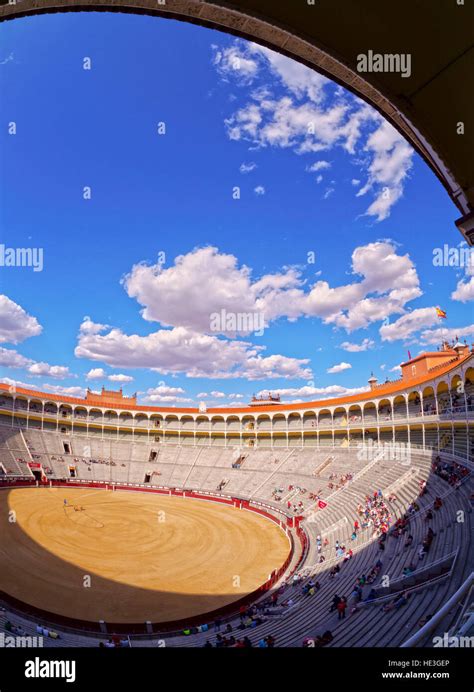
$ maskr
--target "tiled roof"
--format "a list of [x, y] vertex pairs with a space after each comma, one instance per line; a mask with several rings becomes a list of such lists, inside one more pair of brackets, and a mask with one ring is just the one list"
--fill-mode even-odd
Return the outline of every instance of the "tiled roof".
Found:
[[[372, 390], [353, 395], [310, 402], [297, 402], [290, 404], [275, 404], [256, 408], [251, 406], [233, 407], [207, 408], [205, 414], [231, 414], [246, 413], [257, 415], [267, 412], [276, 413], [283, 411], [320, 408], [357, 403], [408, 391], [422, 384], [429, 384], [434, 378], [448, 373], [461, 363], [474, 356], [470, 353], [462, 359], [454, 358], [447, 363], [438, 365], [422, 376], [413, 378], [406, 382], [401, 379], [391, 382], [378, 385]], [[102, 405], [92, 404], [81, 398], [58, 395], [17, 387], [15, 393], [52, 402], [111, 409], [141, 411], [151, 413], [179, 413], [200, 414], [199, 408], [160, 407], [141, 405], [129, 405], [125, 408], [118, 406], [115, 400], [104, 401]], [[0, 383], [0, 391], [11, 392], [11, 385]]]

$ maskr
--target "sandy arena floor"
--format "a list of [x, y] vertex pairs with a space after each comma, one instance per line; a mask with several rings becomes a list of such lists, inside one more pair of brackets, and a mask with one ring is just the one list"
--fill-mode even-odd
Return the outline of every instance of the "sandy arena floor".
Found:
[[[84, 620], [118, 622], [164, 622], [214, 610], [251, 592], [266, 580], [271, 571], [283, 564], [289, 552], [289, 542], [283, 531], [269, 520], [252, 513], [213, 503], [138, 492], [59, 488], [0, 490], [0, 590], [16, 598], [46, 611]], [[82, 506], [85, 511], [74, 511], [73, 505]]]

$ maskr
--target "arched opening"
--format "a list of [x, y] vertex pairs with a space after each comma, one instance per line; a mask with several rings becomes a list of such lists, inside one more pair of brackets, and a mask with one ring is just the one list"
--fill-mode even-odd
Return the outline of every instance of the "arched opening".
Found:
[[433, 416], [437, 414], [437, 404], [433, 387], [430, 386], [423, 389], [422, 393], [423, 415], [426, 416]]
[[407, 419], [407, 403], [404, 395], [398, 395], [394, 398], [393, 405], [393, 415], [394, 419]]
[[382, 399], [378, 405], [378, 410], [379, 422], [381, 423], [384, 421], [392, 421], [392, 407], [391, 402], [387, 399]]
[[353, 405], [349, 407], [348, 420], [349, 425], [354, 426], [361, 425], [362, 421], [362, 410], [360, 405]]
[[305, 430], [309, 430], [316, 429], [317, 427], [317, 417], [315, 412], [313, 411], [309, 411], [304, 413], [303, 418], [303, 427]]
[[334, 410], [333, 417], [333, 423], [335, 427], [346, 426], [348, 421], [347, 420], [347, 413], [345, 407], [338, 407]]
[[332, 428], [333, 422], [331, 413], [329, 409], [322, 409], [318, 415], [318, 429], [327, 428]]
[[288, 417], [288, 430], [291, 431], [297, 430], [301, 430], [301, 423], [302, 425], [301, 415], [298, 413], [291, 413]]
[[377, 422], [377, 410], [374, 402], [368, 402], [364, 404], [363, 411], [364, 424], [369, 426]]

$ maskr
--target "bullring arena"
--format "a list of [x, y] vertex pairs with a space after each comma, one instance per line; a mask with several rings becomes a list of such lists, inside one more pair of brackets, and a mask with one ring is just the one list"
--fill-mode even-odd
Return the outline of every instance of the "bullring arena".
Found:
[[89, 393], [83, 400], [0, 386], [1, 596], [3, 608], [0, 623], [5, 631], [46, 632], [44, 646], [157, 646], [204, 646], [206, 642], [270, 641], [277, 646], [432, 646], [436, 633], [465, 631], [472, 618], [473, 559], [472, 554], [474, 355], [466, 344], [443, 344], [442, 348], [402, 364], [402, 378], [379, 385], [372, 376], [366, 393], [305, 404], [283, 404], [275, 397], [256, 399], [243, 408], [198, 410], [141, 406], [120, 392]]
[[[20, 488], [2, 494], [0, 536], [3, 569], [0, 578], [0, 588], [14, 597], [47, 611], [79, 620], [121, 623], [163, 622], [181, 620], [216, 610], [252, 592], [267, 580], [268, 575], [284, 563], [289, 553], [289, 539], [277, 525], [255, 514], [217, 503], [134, 492], [106, 491], [102, 489]], [[84, 575], [90, 575], [91, 585], [84, 587]], [[15, 524], [8, 520], [10, 511], [15, 511]]]

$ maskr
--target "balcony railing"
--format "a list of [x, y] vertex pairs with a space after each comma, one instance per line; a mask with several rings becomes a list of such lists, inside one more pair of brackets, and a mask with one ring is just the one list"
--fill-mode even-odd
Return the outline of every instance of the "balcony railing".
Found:
[[394, 411], [393, 415], [383, 414], [378, 417], [367, 415], [355, 418], [343, 419], [312, 421], [316, 425], [309, 425], [304, 420], [287, 422], [279, 420], [273, 424], [269, 423], [240, 426], [233, 421], [227, 425], [221, 422], [215, 424], [199, 422], [195, 423], [174, 421], [122, 418], [113, 418], [64, 414], [64, 412], [44, 412], [19, 408], [13, 409], [0, 403], [0, 410], [26, 415], [30, 414], [41, 415], [45, 420], [57, 422], [58, 426], [63, 422], [75, 424], [85, 423], [89, 424], [147, 430], [158, 432], [216, 432], [237, 433], [276, 432], [328, 431], [335, 429], [380, 426], [389, 425], [404, 422], [422, 422], [427, 420], [444, 422], [452, 420], [460, 420], [470, 418], [474, 413], [474, 405], [448, 407], [439, 412], [433, 411]]

